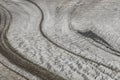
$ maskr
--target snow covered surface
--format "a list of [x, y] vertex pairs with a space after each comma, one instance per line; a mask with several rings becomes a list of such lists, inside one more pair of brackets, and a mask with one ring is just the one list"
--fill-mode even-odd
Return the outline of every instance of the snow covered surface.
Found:
[[120, 22], [120, 0], [1, 0], [0, 3], [0, 20], [1, 18], [0, 27], [0, 62], [20, 75], [30, 80], [120, 80], [120, 26], [119, 28]]

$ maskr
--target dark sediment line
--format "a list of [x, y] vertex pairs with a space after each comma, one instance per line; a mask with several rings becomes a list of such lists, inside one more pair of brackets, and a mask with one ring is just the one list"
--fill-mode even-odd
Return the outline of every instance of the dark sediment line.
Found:
[[99, 65], [101, 65], [107, 68], [117, 72], [120, 72], [120, 69], [118, 69], [111, 67], [99, 62], [95, 61], [91, 59], [86, 58], [83, 56], [75, 53], [67, 49], [66, 49], [53, 41], [47, 36], [45, 34], [43, 30], [42, 29], [42, 23], [44, 20], [44, 14], [41, 8], [35, 3], [30, 0], [30, 2], [31, 2], [37, 6], [41, 12], [42, 16], [43, 14], [42, 19], [40, 25], [40, 31], [44, 38], [45, 38], [54, 45], [62, 49], [63, 50], [67, 51], [69, 53], [82, 58], [88, 61], [95, 63]]
[[4, 64], [5, 63], [0, 62], [0, 64], [1, 64], [9, 70], [15, 73], [23, 78], [27, 80], [30, 80], [27, 78], [23, 75], [22, 75], [19, 73], [13, 70]]
[[[28, 60], [19, 54], [19, 52], [12, 47], [9, 43], [7, 38], [6, 35], [11, 23], [12, 19], [12, 14], [6, 9], [5, 8], [6, 7], [1, 7], [4, 8], [5, 11], [4, 13], [5, 15], [5, 22], [4, 27], [0, 35], [1, 38], [0, 39], [1, 43], [0, 41], [0, 50], [1, 54], [7, 58], [10, 62], [16, 65], [20, 68], [21, 68], [26, 71], [30, 73], [43, 79], [44, 80], [56, 80], [57, 77], [57, 80], [65, 80], [65, 79], [55, 74], [54, 74], [51, 72], [42, 67], [41, 67], [38, 65]], [[10, 19], [6, 19], [9, 17], [10, 17]]]
[[[0, 40], [1, 41], [0, 44], [0, 51], [2, 54], [3, 55], [7, 58], [8, 58], [9, 61], [14, 64], [28, 72], [29, 72], [34, 75], [39, 77], [45, 80], [66, 80], [58, 75], [54, 74], [51, 72], [42, 67], [41, 67], [38, 65], [28, 60], [19, 54], [19, 52], [12, 47], [9, 43], [6, 36], [8, 30], [10, 25], [10, 21], [8, 24], [6, 23], [8, 26], [5, 27], [2, 33], [2, 35], [0, 34], [2, 40]], [[50, 42], [56, 46], [74, 55], [82, 58], [88, 61], [93, 62], [99, 65], [101, 65], [110, 69], [114, 71], [120, 72], [120, 70], [104, 65], [106, 64], [98, 63], [98, 62], [84, 57], [84, 56], [76, 54], [73, 52], [69, 50], [64, 48], [61, 46], [57, 44], [46, 36], [43, 31], [42, 28], [42, 23], [44, 19], [44, 15], [42, 9], [34, 2], [30, 0], [25, 0], [35, 5], [40, 11], [42, 15], [42, 17], [41, 21], [39, 25], [40, 29], [40, 31], [43, 37], [45, 38]], [[7, 14], [8, 12], [10, 16], [11, 15], [11, 20], [12, 18], [12, 16], [9, 11], [7, 9]]]

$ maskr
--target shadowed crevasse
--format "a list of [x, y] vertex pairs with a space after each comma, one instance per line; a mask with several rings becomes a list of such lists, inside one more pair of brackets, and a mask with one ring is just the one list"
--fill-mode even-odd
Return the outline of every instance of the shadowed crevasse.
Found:
[[[89, 30], [89, 31], [84, 32], [78, 31], [77, 32], [83, 36], [87, 38], [90, 38], [86, 40], [90, 41], [88, 40], [91, 39], [95, 42], [98, 43], [98, 46], [97, 47], [101, 48], [99, 49], [103, 49], [103, 50], [108, 52], [114, 55], [119, 56], [120, 56], [120, 52], [119, 51], [114, 49], [109, 43], [99, 36], [93, 32]], [[108, 51], [100, 47], [99, 45], [100, 43], [103, 47], [104, 46], [108, 49], [110, 50]], [[114, 52], [109, 52], [112, 51]], [[93, 45], [94, 45], [94, 44], [93, 43]]]
[[96, 42], [105, 46], [109, 48], [110, 47], [112, 46], [104, 40], [104, 39], [100, 37], [96, 34], [91, 31], [83, 32], [78, 31], [78, 33], [79, 33], [84, 36], [88, 38], [90, 38], [94, 40]]

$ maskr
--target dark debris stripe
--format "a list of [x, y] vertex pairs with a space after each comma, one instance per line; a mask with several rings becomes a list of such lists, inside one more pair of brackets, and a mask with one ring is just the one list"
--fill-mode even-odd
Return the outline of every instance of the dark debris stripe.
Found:
[[[41, 12], [43, 16], [42, 15], [42, 19], [39, 25], [40, 27], [40, 31], [43, 37], [45, 38], [54, 45], [62, 49], [63, 50], [64, 50], [73, 55], [83, 58], [83, 59], [88, 61], [91, 62], [92, 62], [105, 67], [111, 70], [118, 72], [120, 72], [120, 69], [119, 69], [112, 67], [106, 65], [100, 62], [94, 61], [96, 60], [89, 59], [85, 57], [82, 55], [74, 53], [74, 52], [67, 49], [63, 47], [56, 43], [52, 40], [46, 35], [45, 34], [43, 30], [42, 29], [42, 23], [44, 20], [44, 14], [41, 8], [35, 3], [30, 0], [30, 2], [31, 2], [37, 6]], [[28, 1], [29, 0], [27, 0], [27, 1]]]
[[[21, 57], [20, 53], [11, 46], [8, 41], [6, 35], [10, 25], [10, 23], [9, 21], [7, 28], [4, 29], [1, 36], [1, 40], [2, 39], [4, 40], [0, 41], [4, 43], [1, 43], [0, 52], [2, 52], [3, 55], [8, 58], [10, 62], [14, 64], [28, 72], [32, 73], [32, 74], [37, 76], [45, 80], [65, 80], [65, 79], [57, 75], [50, 72], [42, 67], [41, 67], [38, 65], [26, 59], [22, 56]], [[43, 36], [50, 42], [56, 46], [74, 55], [82, 58], [88, 61], [93, 62], [97, 64], [101, 65], [110, 69], [114, 71], [115, 71], [119, 72], [120, 70], [115, 69], [105, 65], [101, 63], [99, 63], [90, 59], [84, 57], [84, 56], [76, 54], [73, 52], [64, 48], [57, 44], [46, 36], [42, 30], [42, 23], [44, 20], [44, 15], [42, 9], [34, 2], [30, 0], [25, 0], [33, 4], [39, 9], [42, 14], [42, 18], [40, 24], [39, 23], [40, 29], [40, 31]], [[9, 13], [9, 16], [10, 14], [12, 18], [12, 16], [9, 11], [7, 9], [7, 13]]]
[[1, 6], [4, 11], [4, 15], [5, 13], [4, 17], [5, 19], [4, 26], [1, 26], [5, 28], [2, 29], [2, 32], [0, 32], [1, 33], [0, 36], [0, 50], [1, 54], [7, 58], [10, 62], [16, 65], [20, 68], [21, 68], [26, 71], [30, 73], [43, 79], [44, 80], [56, 80], [57, 77], [57, 80], [65, 80], [65, 79], [55, 74], [53, 74], [53, 73], [38, 65], [28, 60], [21, 55], [20, 54], [20, 53], [11, 46], [6, 36], [7, 33], [9, 29], [12, 19], [12, 15], [9, 10], [8, 10], [4, 7], [1, 5]]

